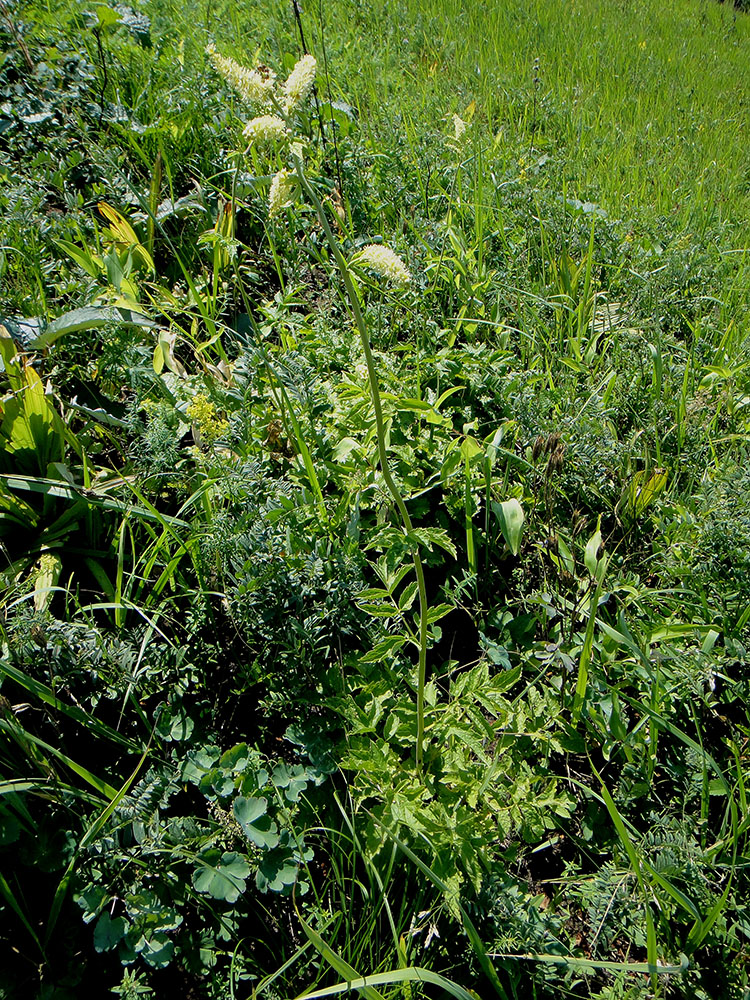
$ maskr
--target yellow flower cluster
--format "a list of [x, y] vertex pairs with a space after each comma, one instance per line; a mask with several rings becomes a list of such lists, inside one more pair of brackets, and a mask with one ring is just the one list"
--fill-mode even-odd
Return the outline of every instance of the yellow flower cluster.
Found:
[[232, 59], [221, 56], [213, 45], [208, 45], [206, 51], [215, 69], [246, 102], [250, 104], [268, 105], [272, 100], [275, 83], [275, 74], [270, 70], [265, 70], [263, 74], [255, 70], [251, 70], [242, 66]]
[[274, 216], [284, 208], [290, 201], [294, 192], [295, 186], [295, 176], [294, 172], [284, 169], [276, 173], [272, 180], [269, 195], [269, 216]]
[[250, 141], [254, 143], [269, 143], [286, 140], [289, 134], [283, 119], [275, 115], [264, 115], [252, 119], [247, 123], [242, 134]]
[[381, 245], [374, 244], [363, 247], [351, 261], [356, 265], [366, 267], [388, 280], [395, 285], [405, 286], [411, 282], [411, 275], [403, 261], [393, 250]]
[[312, 55], [306, 55], [297, 62], [290, 75], [283, 85], [283, 103], [284, 111], [288, 113], [300, 104], [311, 93], [315, 80], [317, 62]]
[[228, 420], [218, 417], [215, 405], [202, 393], [198, 393], [187, 408], [186, 412], [188, 417], [193, 421], [197, 428], [201, 439], [205, 445], [210, 445], [225, 434], [229, 428]]

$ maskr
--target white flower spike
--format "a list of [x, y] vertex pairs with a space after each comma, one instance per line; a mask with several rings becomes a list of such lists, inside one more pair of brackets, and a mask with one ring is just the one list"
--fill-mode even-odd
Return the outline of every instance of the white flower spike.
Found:
[[221, 56], [213, 45], [208, 45], [206, 51], [216, 71], [221, 75], [246, 103], [253, 105], [260, 105], [264, 106], [270, 103], [275, 83], [275, 74], [270, 70], [265, 70], [263, 74], [255, 70], [251, 70], [242, 66], [232, 59]]
[[282, 118], [274, 115], [264, 115], [250, 120], [246, 125], [242, 134], [252, 143], [269, 143], [287, 140], [289, 136], [285, 123]]
[[300, 104], [310, 93], [314, 85], [317, 65], [316, 59], [310, 55], [305, 55], [297, 63], [283, 86], [284, 99], [283, 104], [284, 110], [287, 114]]
[[411, 275], [403, 261], [396, 253], [389, 248], [376, 244], [371, 244], [361, 249], [352, 260], [354, 264], [366, 267], [388, 280], [395, 285], [405, 286], [411, 283]]
[[291, 171], [283, 169], [275, 174], [272, 180], [269, 195], [269, 216], [273, 217], [289, 204], [294, 193], [296, 181], [296, 175]]

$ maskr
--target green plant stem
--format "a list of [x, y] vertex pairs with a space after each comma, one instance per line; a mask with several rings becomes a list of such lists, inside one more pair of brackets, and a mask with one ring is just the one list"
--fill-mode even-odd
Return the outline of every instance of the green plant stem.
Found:
[[385, 442], [385, 425], [375, 363], [370, 344], [368, 328], [361, 309], [358, 294], [351, 277], [347, 263], [333, 234], [321, 203], [305, 175], [301, 160], [295, 156], [296, 170], [302, 187], [314, 206], [344, 283], [362, 345], [368, 372], [369, 387], [375, 416], [379, 459], [384, 480], [398, 510], [406, 533], [412, 544], [412, 553], [419, 594], [419, 658], [417, 688], [417, 725], [416, 762], [418, 773], [422, 771], [424, 731], [424, 697], [426, 681], [427, 615], [428, 608], [424, 570], [416, 542], [413, 537], [413, 525], [402, 495], [391, 473]]

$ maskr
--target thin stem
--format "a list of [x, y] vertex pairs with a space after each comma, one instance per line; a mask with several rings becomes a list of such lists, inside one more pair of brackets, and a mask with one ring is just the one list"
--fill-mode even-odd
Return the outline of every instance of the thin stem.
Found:
[[[302, 48], [305, 55], [310, 54], [305, 37], [302, 24], [300, 8], [299, 9], [298, 0], [292, 0], [292, 6], [300, 37]], [[313, 95], [322, 143], [324, 150], [326, 147], [326, 140], [317, 91], [317, 87], [313, 84]]]
[[32, 59], [27, 46], [19, 29], [14, 23], [9, 9], [4, 0], [0, 0], [0, 14], [5, 22], [9, 31], [21, 52], [29, 72], [33, 73], [36, 67]]
[[417, 686], [417, 734], [416, 757], [417, 770], [421, 773], [422, 767], [424, 732], [424, 696], [426, 679], [427, 625], [428, 608], [424, 570], [416, 542], [413, 538], [413, 525], [401, 493], [391, 473], [385, 442], [385, 427], [378, 381], [366, 323], [360, 306], [359, 297], [351, 277], [347, 263], [332, 232], [321, 202], [304, 174], [302, 162], [298, 157], [294, 157], [297, 173], [302, 187], [314, 206], [344, 283], [365, 356], [371, 397], [375, 416], [380, 466], [384, 480], [398, 510], [405, 530], [412, 544], [412, 554], [417, 581], [419, 600], [419, 660]]

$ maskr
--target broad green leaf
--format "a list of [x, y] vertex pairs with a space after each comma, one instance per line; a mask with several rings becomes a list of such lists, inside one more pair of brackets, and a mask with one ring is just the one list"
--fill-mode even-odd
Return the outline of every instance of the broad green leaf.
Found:
[[219, 760], [219, 766], [224, 769], [229, 769], [234, 773], [243, 773], [247, 768], [249, 760], [247, 743], [243, 742], [232, 747], [223, 753]]
[[483, 449], [477, 440], [471, 436], [465, 437], [460, 446], [460, 452], [463, 459], [469, 462], [475, 457], [483, 453]]
[[98, 329], [110, 324], [151, 329], [156, 326], [153, 320], [142, 314], [131, 309], [97, 306], [89, 306], [80, 308], [64, 314], [48, 324], [43, 333], [30, 344], [31, 348], [38, 350], [49, 346], [63, 335], [90, 329]]
[[170, 707], [166, 707], [159, 717], [156, 732], [165, 742], [180, 742], [189, 739], [195, 725], [183, 705], [177, 705]]
[[[300, 863], [287, 845], [282, 845], [265, 853], [260, 861], [256, 877], [256, 887], [263, 892], [271, 891], [276, 893], [287, 894], [296, 886], [296, 892], [300, 894], [306, 892], [307, 885], [298, 881]], [[312, 850], [308, 849], [304, 853], [304, 858], [307, 862], [313, 858]]]
[[587, 569], [592, 578], [596, 576], [597, 565], [598, 561], [598, 554], [602, 541], [602, 537], [600, 527], [601, 519], [599, 519], [599, 524], [596, 531], [587, 542], [584, 555], [584, 562]]
[[113, 919], [106, 910], [98, 919], [94, 932], [94, 947], [97, 952], [109, 951], [115, 947], [125, 935], [129, 925], [123, 917], [119, 916]]
[[284, 797], [291, 802], [298, 802], [300, 796], [307, 786], [308, 782], [307, 770], [302, 765], [297, 764], [290, 767], [283, 763], [275, 767], [270, 779], [276, 787], [284, 789]]
[[104, 269], [104, 264], [100, 256], [91, 253], [68, 241], [60, 239], [55, 241], [56, 245], [64, 252], [89, 275], [95, 279], [101, 276]]
[[156, 932], [148, 935], [142, 934], [133, 942], [128, 941], [133, 952], [141, 957], [149, 966], [159, 969], [168, 965], [174, 954], [174, 943], [162, 932]]
[[2, 481], [0, 483], [0, 533], [7, 533], [20, 527], [27, 531], [31, 531], [37, 525], [39, 518], [36, 511], [22, 500], [4, 489]]
[[276, 847], [279, 842], [278, 828], [275, 823], [267, 814], [267, 801], [264, 797], [252, 798], [239, 797], [234, 800], [233, 809], [234, 815], [248, 839], [260, 848], [269, 849]]
[[194, 871], [192, 881], [194, 887], [198, 892], [229, 903], [234, 903], [245, 890], [247, 878], [251, 871], [250, 866], [243, 857], [234, 852], [224, 852], [220, 857], [218, 851], [209, 851], [198, 859], [203, 865]]
[[103, 4], [96, 7], [95, 11], [99, 28], [107, 28], [111, 27], [119, 22], [119, 15], [116, 10]]
[[46, 395], [40, 377], [30, 365], [26, 363], [23, 373], [23, 392], [10, 403], [5, 404], [2, 425], [2, 435], [6, 452], [13, 453], [15, 462], [21, 462], [23, 471], [46, 472], [50, 463], [59, 461], [63, 458], [65, 436], [62, 422]]
[[575, 576], [575, 562], [572, 554], [569, 548], [562, 538], [558, 534], [557, 542], [558, 552], [564, 568], [571, 576]]
[[503, 536], [513, 555], [518, 555], [525, 515], [520, 503], [515, 497], [499, 503], [492, 501], [492, 508], [498, 519]]

